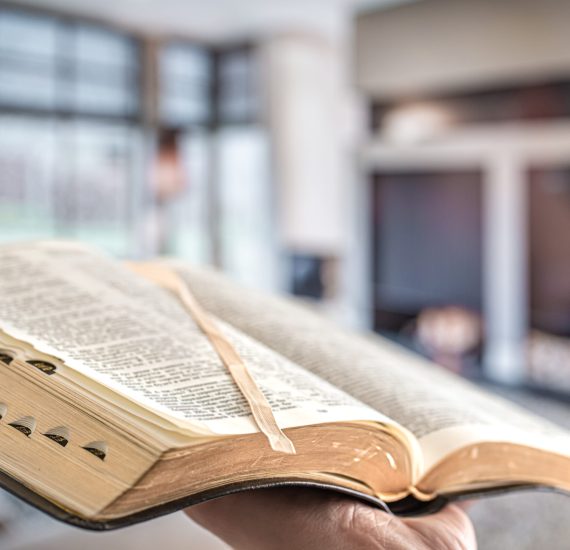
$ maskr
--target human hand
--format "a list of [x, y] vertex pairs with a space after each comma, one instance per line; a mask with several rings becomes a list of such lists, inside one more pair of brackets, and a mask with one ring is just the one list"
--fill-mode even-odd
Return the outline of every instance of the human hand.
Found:
[[415, 518], [398, 518], [354, 499], [318, 490], [289, 488], [285, 489], [264, 489], [231, 495], [200, 504], [186, 510], [187, 515], [237, 550], [268, 550], [317, 549], [338, 550], [342, 549], [383, 550], [476, 550], [475, 534], [469, 518], [459, 507], [451, 505], [436, 514]]

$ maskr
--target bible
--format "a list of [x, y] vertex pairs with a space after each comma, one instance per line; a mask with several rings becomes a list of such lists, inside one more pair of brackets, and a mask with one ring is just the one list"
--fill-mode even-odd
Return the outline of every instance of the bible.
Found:
[[[570, 433], [481, 389], [377, 335], [353, 333], [338, 327], [300, 303], [241, 287], [214, 270], [190, 266], [178, 260], [163, 259], [129, 266], [74, 242], [43, 241], [0, 245], [0, 486], [58, 518], [78, 526], [99, 530], [124, 526], [233, 492], [280, 485], [318, 487], [343, 492], [397, 514], [419, 514], [435, 510], [451, 500], [528, 487], [570, 491]], [[275, 444], [260, 427], [259, 419], [219, 347], [230, 349], [263, 396], [285, 444]], [[156, 266], [182, 284], [206, 317], [198, 319], [172, 288], [156, 279]]]

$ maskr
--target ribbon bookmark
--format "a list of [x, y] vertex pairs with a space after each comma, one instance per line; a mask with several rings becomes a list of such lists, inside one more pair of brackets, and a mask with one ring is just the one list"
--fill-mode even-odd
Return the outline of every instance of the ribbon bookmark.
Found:
[[175, 294], [207, 337], [248, 403], [255, 422], [260, 430], [267, 438], [273, 451], [289, 454], [296, 454], [294, 444], [279, 427], [269, 403], [241, 358], [231, 343], [219, 329], [205, 309], [201, 306], [180, 276], [167, 267], [154, 263], [134, 263], [128, 262], [127, 265], [131, 270]]

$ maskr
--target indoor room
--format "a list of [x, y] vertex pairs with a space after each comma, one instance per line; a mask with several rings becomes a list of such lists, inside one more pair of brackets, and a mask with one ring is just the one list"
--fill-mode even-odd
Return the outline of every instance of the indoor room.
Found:
[[[114, 263], [186, 265], [195, 270], [199, 311], [184, 303], [204, 335], [213, 338], [208, 313], [235, 328], [310, 372], [319, 352], [342, 362], [344, 334], [362, 333], [362, 351], [373, 338], [393, 354], [396, 375], [411, 381], [427, 362], [438, 364], [437, 374], [424, 376], [459, 407], [464, 382], [544, 418], [561, 432], [570, 429], [570, 49], [569, 0], [291, 0], [284, 2], [253, 0], [98, 0], [0, 0], [0, 257], [5, 250], [5, 272], [0, 264], [0, 366], [14, 367], [1, 333], [16, 341], [27, 332], [8, 316], [13, 285], [34, 285], [31, 271], [8, 281], [12, 257], [42, 244], [34, 265], [40, 281], [43, 261], [65, 259], [77, 242]], [[500, 454], [509, 482], [483, 469], [481, 481], [457, 482], [443, 497], [461, 500], [480, 549], [567, 549], [570, 535], [570, 479], [555, 484], [552, 471], [570, 466], [570, 434], [546, 459], [532, 458], [535, 477], [515, 476], [531, 455]], [[157, 548], [219, 550], [240, 544], [198, 518], [180, 511], [106, 533], [84, 531], [54, 519], [13, 495], [0, 448], [0, 495], [0, 548], [8, 550], [137, 549]], [[11, 388], [0, 382], [0, 433], [13, 427], [29, 437], [40, 432], [10, 411]], [[426, 489], [409, 510], [388, 504], [388, 511], [428, 519], [433, 510], [418, 505], [430, 498]], [[296, 303], [329, 326], [299, 322], [298, 339], [293, 338], [295, 311], [282, 304]], [[140, 290], [112, 278], [102, 265], [88, 275], [135, 296]], [[500, 411], [473, 397], [485, 421], [465, 420], [483, 430]], [[359, 368], [358, 347], [347, 335], [345, 373]], [[47, 366], [60, 341], [54, 336], [51, 347], [32, 343]], [[545, 453], [555, 448], [538, 442], [551, 424], [526, 435]], [[244, 293], [216, 310], [218, 279], [221, 294]], [[359, 378], [361, 389], [347, 392], [367, 405], [366, 380]], [[108, 447], [82, 447], [103, 461]], [[494, 435], [481, 443], [510, 444], [508, 436]], [[69, 260], [70, 273], [88, 268], [77, 260]], [[314, 372], [336, 387], [338, 376], [327, 379], [317, 365]], [[384, 385], [380, 365], [369, 376]], [[61, 369], [75, 370], [72, 351]], [[62, 430], [41, 435], [69, 440]], [[456, 422], [463, 414], [458, 407], [446, 422]], [[275, 322], [267, 316], [275, 295]], [[488, 447], [473, 447], [470, 461]], [[439, 462], [429, 455], [424, 462], [434, 468]], [[281, 332], [283, 349], [271, 342]], [[303, 356], [304, 339], [314, 343]], [[48, 307], [60, 308], [53, 295]]]

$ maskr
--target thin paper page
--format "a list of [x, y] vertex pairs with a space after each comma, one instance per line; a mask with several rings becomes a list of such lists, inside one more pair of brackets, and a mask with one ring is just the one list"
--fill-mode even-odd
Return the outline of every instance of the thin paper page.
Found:
[[[59, 357], [69, 366], [117, 392], [158, 413], [180, 427], [200, 433], [253, 433], [257, 430], [245, 401], [206, 337], [179, 303], [167, 292], [130, 273], [115, 262], [74, 246], [38, 243], [18, 246], [5, 246], [0, 249], [0, 328], [15, 337], [29, 342], [41, 351]], [[369, 420], [389, 422], [386, 418], [226, 324], [220, 323], [221, 328], [244, 359], [272, 406], [279, 424], [282, 428], [315, 423], [348, 420]]]
[[570, 455], [570, 437], [566, 431], [499, 398], [494, 397], [412, 353], [382, 338], [372, 335], [366, 337], [345, 331], [305, 308], [286, 300], [242, 288], [212, 271], [187, 267], [183, 263], [171, 261], [171, 265], [179, 271], [199, 300], [211, 311], [280, 353], [401, 424], [419, 438], [429, 463], [437, 454], [450, 452], [455, 441], [461, 446], [463, 439], [446, 436], [461, 431], [475, 438], [500, 437], [550, 449], [566, 450]]

